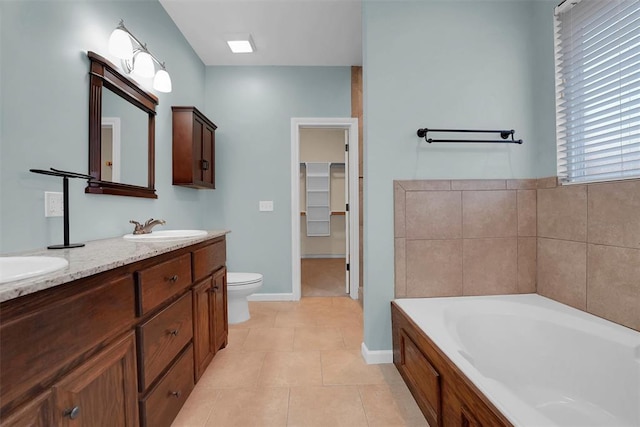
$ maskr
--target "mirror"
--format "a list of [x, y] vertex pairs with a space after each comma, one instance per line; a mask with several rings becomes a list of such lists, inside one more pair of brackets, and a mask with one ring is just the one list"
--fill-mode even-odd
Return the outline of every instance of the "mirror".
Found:
[[85, 193], [118, 195], [153, 198], [157, 198], [154, 186], [154, 158], [155, 108], [158, 103], [157, 97], [139, 87], [136, 82], [121, 74], [111, 62], [93, 52], [88, 52], [90, 63], [89, 142], [89, 174], [96, 179], [89, 181]]

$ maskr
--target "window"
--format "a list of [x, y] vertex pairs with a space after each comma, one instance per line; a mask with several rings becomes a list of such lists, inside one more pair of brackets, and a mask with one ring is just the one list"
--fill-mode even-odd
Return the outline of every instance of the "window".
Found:
[[631, 178], [640, 178], [640, 0], [566, 0], [556, 8], [555, 19], [556, 83], [556, 119], [558, 154], [558, 174], [563, 182], [572, 183], [604, 181]]

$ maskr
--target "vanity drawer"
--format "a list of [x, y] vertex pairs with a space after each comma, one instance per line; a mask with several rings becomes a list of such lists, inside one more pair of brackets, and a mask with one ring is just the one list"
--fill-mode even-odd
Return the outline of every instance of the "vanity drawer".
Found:
[[149, 312], [168, 299], [190, 286], [192, 282], [191, 275], [191, 254], [186, 254], [174, 259], [170, 260], [157, 265], [137, 272], [137, 281], [138, 315], [140, 316]]
[[172, 304], [141, 325], [137, 327], [139, 355], [139, 390], [144, 391], [166, 367], [192, 338], [193, 334], [192, 319], [192, 299], [190, 291]]
[[226, 244], [224, 239], [193, 252], [194, 262], [194, 281], [197, 281], [205, 277], [226, 264]]
[[142, 427], [155, 427], [170, 426], [192, 390], [194, 386], [193, 361], [193, 346], [191, 343], [181, 355], [172, 367], [151, 392], [145, 398], [140, 401], [140, 410], [142, 423]]

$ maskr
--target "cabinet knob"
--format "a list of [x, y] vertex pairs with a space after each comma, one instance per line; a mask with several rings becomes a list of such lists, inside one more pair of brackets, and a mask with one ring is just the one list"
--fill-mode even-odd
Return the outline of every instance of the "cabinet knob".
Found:
[[169, 333], [170, 335], [177, 336], [179, 332], [178, 329], [173, 329], [175, 330], [170, 330]]
[[181, 396], [181, 392], [179, 391], [169, 392], [170, 396], [172, 396], [178, 398]]
[[177, 282], [178, 278], [178, 275], [173, 275], [173, 276], [169, 278], [169, 280], [172, 284], [173, 283]]
[[75, 419], [79, 416], [80, 412], [80, 408], [77, 406], [74, 407], [69, 409], [64, 410], [63, 415], [63, 416], [68, 417], [73, 420], [74, 419]]

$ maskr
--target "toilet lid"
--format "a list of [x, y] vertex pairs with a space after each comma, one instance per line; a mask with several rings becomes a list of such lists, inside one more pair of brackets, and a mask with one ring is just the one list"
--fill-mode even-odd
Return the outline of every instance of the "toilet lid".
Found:
[[255, 283], [262, 280], [263, 275], [256, 273], [247, 273], [231, 272], [227, 272], [227, 285], [229, 286], [240, 285], [244, 285], [248, 284]]

